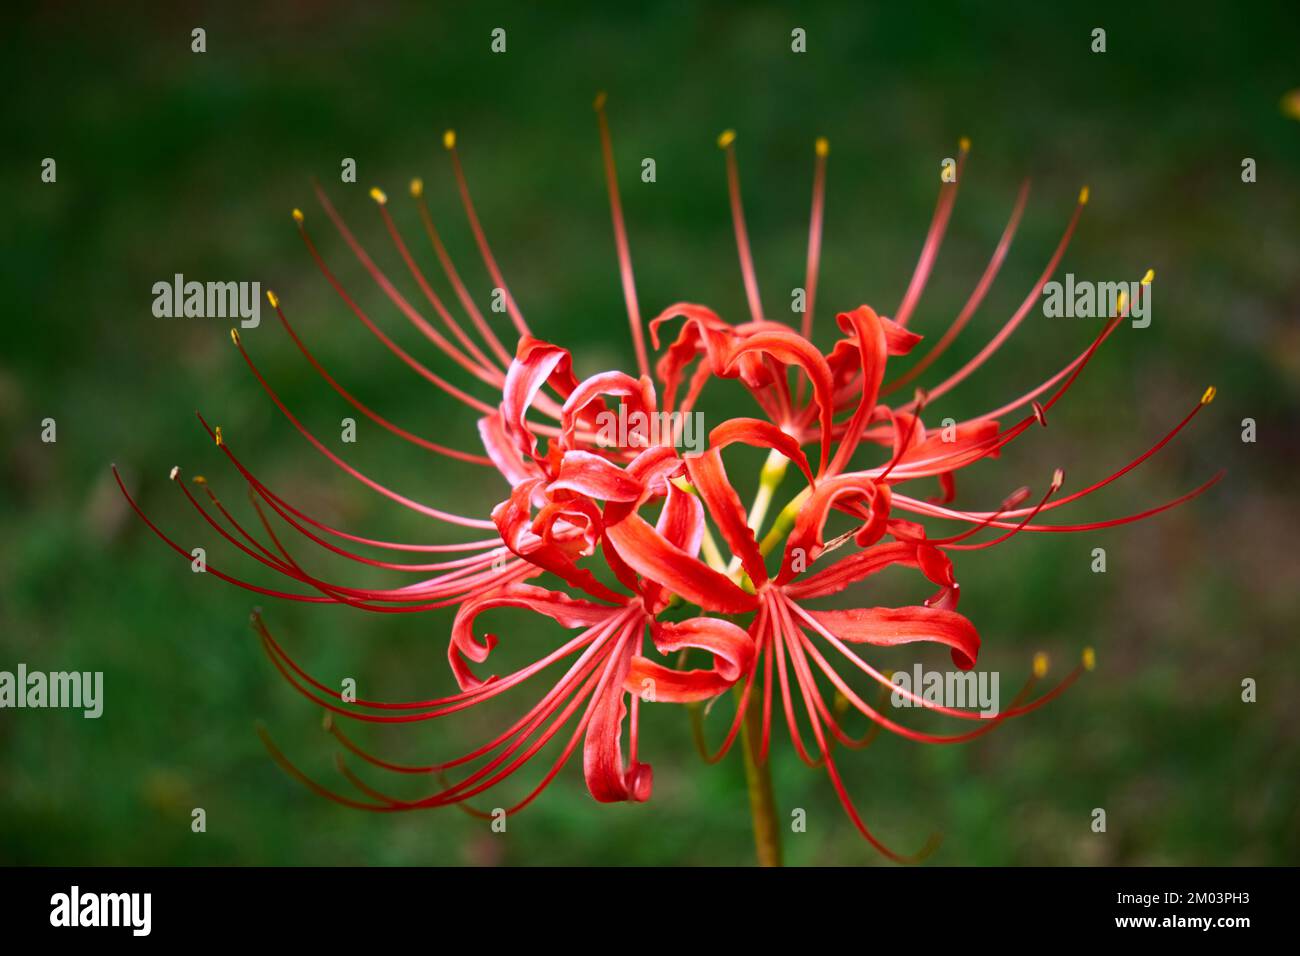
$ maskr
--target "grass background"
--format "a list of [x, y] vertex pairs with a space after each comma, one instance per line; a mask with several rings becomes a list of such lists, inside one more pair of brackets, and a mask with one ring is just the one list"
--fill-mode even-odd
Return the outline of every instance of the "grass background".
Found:
[[[814, 136], [832, 141], [818, 342], [830, 346], [832, 311], [867, 302], [892, 312], [909, 278], [935, 198], [938, 163], [964, 134], [975, 141], [947, 242], [913, 328], [938, 336], [984, 268], [1023, 176], [1034, 180], [1024, 224], [992, 295], [928, 382], [963, 363], [1019, 303], [1041, 269], [1084, 182], [1094, 197], [1062, 267], [1083, 279], [1130, 280], [1156, 268], [1152, 326], [1118, 333], [1043, 430], [963, 478], [959, 500], [977, 509], [1064, 466], [1068, 489], [1082, 487], [1149, 447], [1213, 382], [1220, 397], [1175, 444], [1121, 482], [1064, 513], [1083, 521], [1136, 511], [1175, 496], [1223, 466], [1229, 477], [1204, 498], [1149, 522], [1090, 535], [1031, 536], [958, 559], [964, 608], [984, 637], [980, 668], [1001, 671], [1006, 698], [1042, 648], [1062, 672], [1085, 645], [1096, 645], [1101, 666], [1053, 705], [963, 748], [926, 747], [888, 738], [840, 763], [866, 817], [886, 841], [906, 852], [940, 829], [943, 864], [1282, 864], [1298, 860], [1296, 459], [1300, 125], [1278, 109], [1282, 94], [1299, 85], [1294, 4], [1219, 4], [1217, 11], [1137, 2], [1067, 11], [1040, 4], [870, 5], [654, 4], [642, 11], [564, 5], [330, 4], [7, 7], [0, 39], [3, 115], [0, 364], [0, 668], [103, 670], [107, 710], [97, 722], [66, 711], [0, 711], [0, 862], [34, 864], [744, 864], [752, 854], [739, 754], [712, 768], [696, 759], [681, 709], [647, 708], [641, 756], [655, 767], [656, 795], [647, 806], [600, 806], [589, 800], [576, 765], [502, 837], [456, 810], [400, 816], [355, 814], [310, 795], [271, 763], [253, 731], [258, 719], [309, 772], [335, 783], [332, 740], [262, 656], [246, 622], [255, 597], [193, 574], [128, 513], [108, 472], [116, 461], [146, 509], [183, 542], [208, 545], [213, 565], [275, 583], [216, 544], [166, 479], [173, 463], [200, 474], [248, 520], [238, 482], [191, 415], [202, 409], [267, 483], [324, 520], [379, 537], [457, 540], [335, 471], [278, 416], [229, 344], [223, 320], [153, 318], [151, 285], [174, 275], [272, 286], [323, 364], [380, 413], [449, 445], [475, 447], [474, 421], [385, 353], [349, 315], [305, 255], [287, 212], [301, 205], [326, 256], [386, 330], [427, 360], [432, 353], [353, 265], [310, 197], [317, 176], [383, 265], [404, 278], [365, 191], [378, 183], [432, 276], [404, 184], [419, 174], [452, 252], [484, 305], [492, 283], [478, 265], [438, 141], [454, 125], [484, 226], [534, 330], [573, 349], [580, 372], [631, 364], [590, 99], [606, 89], [643, 311], [690, 298], [735, 319], [744, 311], [716, 133], [735, 127], [754, 251], [768, 308], [776, 315], [801, 278]], [[268, 623], [323, 680], [355, 676], [363, 694], [396, 699], [447, 693], [446, 614], [396, 616], [269, 603]], [[934, 417], [979, 413], [1036, 384], [1084, 346], [1093, 324], [1034, 313], [994, 362], [932, 409]], [[506, 487], [477, 469], [434, 459], [364, 424], [351, 458], [399, 490], [467, 514], [486, 514]], [[809, 829], [786, 842], [794, 864], [879, 864], [839, 808], [825, 776], [799, 764], [778, 724], [773, 768], [782, 812], [806, 809]], [[327, 438], [349, 409], [313, 375], [268, 312], [244, 341], [291, 407]], [[485, 739], [493, 714], [364, 738], [400, 760], [443, 758]], [[501, 621], [504, 660], [552, 637], [521, 616]], [[893, 581], [854, 593], [860, 604], [918, 595]], [[359, 183], [338, 182], [343, 157], [357, 160]], [[1089, 572], [1093, 547], [1108, 549], [1107, 574]], [[508, 53], [490, 54], [489, 32], [507, 29]], [[656, 159], [658, 182], [638, 181], [641, 158]], [[44, 417], [58, 420], [57, 444], [38, 440]], [[42, 158], [57, 159], [57, 184], [39, 181]], [[189, 52], [193, 27], [207, 29], [207, 53]], [[1242, 678], [1258, 681], [1258, 703], [1240, 702]], [[191, 833], [190, 808], [206, 809], [207, 833]], [[1090, 832], [1092, 808], [1108, 810], [1107, 833]], [[808, 53], [790, 52], [792, 28], [807, 30]], [[1242, 157], [1258, 161], [1258, 182], [1241, 183]], [[1089, 52], [1095, 26], [1108, 30], [1106, 54]], [[1244, 417], [1258, 422], [1258, 442], [1239, 440]]]

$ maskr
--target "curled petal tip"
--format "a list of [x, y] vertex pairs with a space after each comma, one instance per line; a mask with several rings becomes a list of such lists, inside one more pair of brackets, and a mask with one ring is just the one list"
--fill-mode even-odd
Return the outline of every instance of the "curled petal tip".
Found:
[[722, 149], [726, 149], [734, 143], [736, 132], [732, 129], [728, 129], [719, 134], [717, 141], [718, 147]]
[[1096, 657], [1095, 650], [1091, 647], [1085, 647], [1082, 653], [1082, 664], [1086, 671], [1094, 671], [1096, 664]]
[[1046, 676], [1050, 663], [1048, 655], [1044, 652], [1039, 652], [1034, 655], [1032, 668], [1034, 676], [1040, 679]]
[[1213, 386], [1209, 386], [1202, 395], [1201, 402], [1202, 405], [1207, 405], [1213, 401], [1217, 394], [1217, 389]]

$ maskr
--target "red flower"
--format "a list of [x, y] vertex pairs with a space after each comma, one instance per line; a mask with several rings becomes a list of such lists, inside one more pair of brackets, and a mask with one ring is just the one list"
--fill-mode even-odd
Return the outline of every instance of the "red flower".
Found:
[[[824, 767], [854, 824], [883, 854], [904, 860], [871, 835], [844, 787], [833, 748], [860, 746], [840, 725], [846, 706], [908, 739], [939, 744], [971, 739], [1054, 698], [1092, 662], [1092, 653], [1054, 689], [1030, 699], [1043, 662], [1011, 705], [992, 719], [900, 692], [917, 704], [977, 726], [948, 736], [922, 733], [880, 712], [836, 668], [841, 661], [889, 691], [901, 692], [855, 648], [928, 642], [946, 645], [958, 669], [974, 668], [981, 643], [974, 624], [959, 613], [953, 554], [996, 546], [1019, 532], [1080, 531], [1138, 520], [1200, 494], [1220, 476], [1169, 504], [1110, 521], [1071, 525], [1036, 524], [1038, 517], [1115, 481], [1162, 447], [1214, 396], [1212, 388], [1158, 444], [1111, 476], [1062, 498], [1060, 471], [1036, 505], [1022, 488], [992, 512], [954, 509], [955, 474], [1023, 435], [1061, 399], [1127, 314], [1122, 307], [1086, 350], [1043, 384], [1000, 408], [930, 432], [921, 419], [926, 405], [971, 375], [1023, 322], [1057, 267], [1087, 199], [1086, 190], [1041, 277], [1003, 328], [959, 372], [898, 406], [883, 400], [922, 374], [947, 349], [983, 301], [1009, 248], [1027, 199], [1025, 185], [986, 272], [947, 332], [903, 375], [886, 381], [889, 360], [911, 354], [923, 339], [907, 327], [933, 267], [957, 191], [945, 184], [912, 281], [892, 318], [863, 305], [836, 316], [841, 336], [825, 354], [811, 342], [823, 219], [826, 143], [818, 140], [801, 331], [766, 319], [745, 229], [733, 135], [723, 134], [727, 176], [750, 320], [733, 325], [702, 304], [677, 303], [647, 323], [655, 350], [666, 323], [682, 320], [651, 374], [601, 97], [597, 110], [621, 278], [637, 361], [637, 375], [612, 370], [579, 381], [567, 350], [534, 337], [506, 283], [477, 217], [451, 133], [445, 139], [454, 179], [485, 266], [502, 294], [518, 342], [511, 356], [465, 287], [428, 212], [419, 179], [410, 187], [421, 221], [476, 340], [435, 292], [402, 238], [380, 190], [371, 191], [394, 247], [446, 333], [429, 321], [370, 257], [318, 187], [325, 215], [385, 296], [439, 351], [500, 397], [485, 401], [441, 377], [389, 338], [336, 279], [294, 210], [309, 255], [357, 319], [408, 367], [476, 412], [485, 455], [447, 447], [390, 422], [357, 399], [323, 368], [290, 325], [274, 293], [267, 296], [290, 338], [325, 382], [367, 418], [399, 437], [451, 459], [496, 469], [511, 489], [488, 517], [457, 514], [419, 502], [365, 475], [313, 435], [278, 397], [232, 330], [233, 343], [275, 405], [320, 453], [359, 482], [425, 517], [485, 533], [479, 540], [447, 545], [409, 544], [369, 538], [322, 523], [261, 482], [233, 452], [219, 429], [203, 424], [250, 490], [264, 538], [247, 531], [208, 489], [209, 508], [181, 481], [176, 484], [208, 525], [230, 544], [298, 585], [292, 592], [271, 589], [206, 566], [209, 573], [254, 592], [311, 603], [340, 603], [384, 614], [457, 607], [447, 655], [459, 692], [423, 701], [348, 700], [294, 662], [255, 612], [254, 623], [272, 661], [294, 687], [332, 714], [370, 723], [405, 724], [458, 714], [513, 690], [554, 665], [564, 674], [500, 734], [460, 757], [418, 766], [393, 763], [363, 749], [332, 718], [327, 725], [344, 747], [378, 769], [436, 776], [438, 788], [418, 800], [391, 797], [339, 764], [357, 796], [338, 793], [303, 775], [265, 738], [277, 760], [312, 789], [349, 806], [389, 811], [462, 804], [517, 773], [572, 723], [558, 757], [508, 813], [526, 806], [551, 782], [582, 741], [586, 784], [597, 801], [646, 800], [651, 792], [651, 768], [639, 759], [638, 711], [642, 702], [697, 704], [736, 686], [737, 708], [716, 760], [731, 747], [750, 708], [759, 708], [756, 760], [768, 754], [776, 685], [794, 747], [806, 764]], [[575, 633], [563, 643], [538, 649], [534, 662], [502, 676], [480, 676], [499, 639], [474, 633], [481, 614], [506, 607], [527, 609]], [[916, 571], [938, 589], [923, 605], [825, 610], [806, 607], [896, 565]], [[420, 576], [415, 584], [377, 589], [321, 579], [292, 556], [266, 509], [313, 544], [361, 565]], [[766, 417], [724, 420], [697, 454], [680, 453], [681, 424], [712, 380], [738, 380]], [[736, 442], [768, 450], [757, 497], [747, 510], [727, 475], [722, 452]], [[799, 473], [799, 489], [762, 532], [790, 461]], [[361, 551], [457, 556], [424, 563], [389, 561]], [[955, 522], [966, 529], [935, 538], [915, 517]], [[601, 426], [615, 413], [635, 425], [611, 443]], [[940, 493], [928, 499], [905, 493], [907, 483], [934, 478]], [[833, 514], [848, 517], [850, 529], [828, 541], [824, 531]], [[159, 528], [128, 498], [150, 527], [187, 561], [191, 554]], [[874, 464], [862, 464], [864, 443], [886, 448]], [[527, 582], [551, 574], [568, 592]], [[696, 617], [665, 613], [678, 604], [698, 607]], [[688, 653], [709, 660], [706, 667], [685, 669]], [[766, 558], [780, 547], [780, 566], [769, 570]]]

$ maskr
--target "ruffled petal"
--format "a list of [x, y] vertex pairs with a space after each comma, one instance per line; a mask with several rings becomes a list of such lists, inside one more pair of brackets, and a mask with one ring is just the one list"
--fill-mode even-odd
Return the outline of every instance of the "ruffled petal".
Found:
[[953, 611], [933, 607], [910, 606], [899, 608], [883, 607], [807, 612], [831, 633], [844, 641], [882, 646], [896, 646], [920, 641], [940, 643], [950, 647], [953, 662], [960, 670], [969, 670], [975, 666], [980, 644], [979, 634], [970, 620]]
[[864, 501], [871, 506], [872, 514], [867, 521], [869, 527], [878, 510], [876, 502], [883, 502], [887, 506], [887, 497], [881, 494], [881, 486], [871, 479], [860, 475], [842, 475], [821, 481], [797, 515], [794, 527], [788, 539], [780, 573], [777, 578], [777, 584], [785, 584], [798, 572], [794, 570], [796, 551], [802, 552], [805, 568], [820, 556], [823, 546], [823, 529], [831, 508], [835, 506], [843, 507], [845, 503], [860, 504]]
[[607, 408], [602, 400], [603, 396], [610, 395], [624, 398], [630, 407], [623, 421], [632, 422], [634, 412], [650, 417], [656, 413], [656, 401], [653, 385], [648, 377], [634, 378], [620, 371], [608, 371], [590, 377], [580, 382], [564, 403], [561, 415], [561, 440], [565, 448], [575, 448], [574, 433], [583, 414], [595, 403], [600, 404], [591, 427], [597, 430], [600, 447], [616, 448], [621, 447], [644, 448], [648, 446], [649, 417], [645, 419], [645, 427], [629, 428], [625, 440], [599, 440], [610, 422], [609, 415], [615, 423], [619, 421], [619, 414]]
[[713, 429], [709, 437], [709, 446], [720, 450], [733, 443], [740, 443], [756, 447], [764, 447], [776, 450], [795, 463], [811, 485], [816, 483], [805, 455], [796, 439], [771, 422], [765, 420], [741, 417], [730, 419]]
[[[492, 516], [504, 543], [514, 554], [537, 567], [555, 574], [570, 584], [600, 599], [621, 603], [625, 598], [605, 586], [588, 570], [577, 565], [571, 553], [572, 548], [561, 546], [556, 533], [556, 524], [563, 515], [566, 503], [552, 502], [539, 514], [541, 535], [535, 531], [529, 505], [541, 479], [521, 483], [507, 500], [493, 508]], [[599, 517], [594, 508], [585, 508], [581, 501], [567, 503], [575, 520], [571, 522], [575, 534], [581, 534], [584, 544], [580, 553], [590, 553], [590, 547], [601, 531]]]
[[594, 625], [623, 610], [619, 608], [572, 598], [563, 593], [531, 585], [515, 583], [461, 605], [454, 620], [448, 652], [451, 667], [462, 691], [471, 690], [496, 679], [495, 675], [481, 679], [475, 676], [466, 662], [483, 663], [498, 643], [495, 634], [486, 633], [480, 643], [473, 635], [473, 624], [478, 615], [493, 608], [510, 607], [524, 608], [548, 616], [567, 629], [575, 629]]
[[741, 359], [754, 353], [769, 357], [786, 365], [798, 365], [812, 383], [814, 401], [818, 407], [822, 432], [818, 474], [823, 472], [828, 462], [834, 410], [834, 386], [831, 370], [822, 354], [809, 342], [790, 329], [758, 332], [747, 336], [736, 343], [722, 369], [716, 371], [725, 378], [736, 374]]
[[548, 495], [560, 491], [569, 491], [602, 501], [636, 501], [642, 493], [643, 484], [623, 469], [597, 454], [580, 450], [567, 450], [561, 459], [558, 477], [547, 488]]
[[607, 527], [606, 534], [624, 561], [642, 576], [659, 583], [684, 599], [705, 609], [722, 613], [741, 613], [752, 610], [757, 606], [757, 598], [737, 586], [726, 576], [712, 569], [679, 547], [669, 542], [635, 513], [617, 524]]
[[666, 655], [687, 648], [703, 649], [713, 654], [714, 666], [710, 669], [676, 670], [640, 656], [633, 657], [625, 685], [628, 692], [645, 696], [647, 680], [652, 682], [653, 701], [678, 703], [700, 701], [714, 697], [731, 687], [741, 676], [749, 671], [755, 652], [753, 639], [745, 630], [727, 621], [708, 617], [699, 617], [676, 623], [654, 623], [652, 633], [657, 650]]
[[549, 383], [561, 396], [568, 397], [579, 384], [573, 374], [569, 351], [526, 335], [519, 340], [515, 358], [507, 371], [501, 408], [504, 428], [522, 457], [536, 458], [537, 440], [527, 425], [525, 416], [544, 383]]
[[645, 801], [651, 796], [653, 778], [651, 766], [633, 760], [625, 768], [621, 745], [622, 726], [627, 712], [624, 687], [632, 658], [631, 651], [633, 644], [629, 644], [610, 664], [598, 697], [593, 703], [593, 710], [584, 741], [583, 765], [585, 781], [593, 798], [600, 802]]
[[811, 576], [790, 581], [785, 587], [785, 593], [792, 598], [799, 599], [823, 597], [838, 593], [854, 583], [894, 565], [901, 565], [915, 568], [919, 566], [916, 544], [909, 542], [891, 542], [874, 546], [844, 558]]
[[718, 448], [712, 448], [700, 455], [686, 457], [686, 468], [691, 481], [732, 552], [739, 558], [746, 572], [756, 587], [766, 583], [768, 576], [753, 530], [748, 526], [745, 509], [738, 495], [728, 481]]
[[513, 487], [525, 480], [542, 476], [541, 470], [534, 461], [520, 455], [518, 447], [507, 433], [500, 410], [492, 415], [481, 418], [478, 422], [478, 429], [485, 451], [496, 467]]

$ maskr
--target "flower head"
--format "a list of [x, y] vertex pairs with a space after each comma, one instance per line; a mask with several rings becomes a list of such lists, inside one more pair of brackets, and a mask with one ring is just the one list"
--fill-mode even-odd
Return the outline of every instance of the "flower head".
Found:
[[[862, 304], [836, 314], [836, 340], [827, 352], [812, 343], [829, 146], [817, 139], [803, 309], [798, 330], [766, 316], [745, 226], [734, 132], [720, 136], [748, 317], [733, 323], [704, 305], [678, 301], [643, 323], [602, 95], [596, 104], [618, 265], [637, 367], [577, 378], [569, 350], [535, 336], [507, 285], [472, 202], [454, 134], [444, 137], [452, 178], [476, 244], [512, 324], [509, 349], [462, 281], [431, 216], [419, 178], [409, 192], [456, 303], [437, 295], [389, 212], [386, 192], [371, 191], [384, 229], [438, 325], [375, 263], [322, 190], [315, 190], [326, 217], [385, 299], [469, 380], [459, 386], [398, 345], [334, 276], [298, 209], [292, 215], [309, 255], [349, 310], [397, 359], [476, 415], [483, 452], [451, 448], [386, 419], [348, 391], [308, 350], [273, 292], [267, 296], [286, 333], [324, 382], [372, 422], [396, 436], [465, 467], [497, 472], [503, 497], [489, 515], [465, 515], [421, 502], [366, 475], [307, 429], [260, 372], [237, 332], [231, 340], [274, 405], [324, 458], [373, 491], [422, 516], [478, 535], [459, 544], [403, 543], [366, 537], [313, 518], [253, 474], [219, 429], [200, 420], [250, 492], [261, 533], [248, 530], [200, 478], [196, 495], [173, 468], [173, 480], [207, 525], [230, 545], [291, 581], [292, 591], [270, 588], [207, 566], [208, 573], [255, 593], [393, 615], [455, 607], [447, 658], [458, 692], [416, 702], [345, 698], [293, 659], [256, 612], [253, 623], [271, 660], [291, 685], [328, 712], [327, 728], [349, 752], [378, 770], [433, 778], [432, 790], [415, 800], [391, 796], [339, 762], [355, 793], [347, 795], [305, 776], [265, 737], [277, 760], [312, 789], [349, 806], [384, 812], [464, 804], [520, 772], [553, 742], [559, 751], [511, 813], [540, 795], [581, 744], [586, 785], [597, 801], [643, 801], [652, 794], [652, 768], [640, 758], [638, 710], [647, 703], [699, 704], [734, 688], [736, 707], [714, 761], [734, 745], [747, 715], [756, 729], [755, 760], [766, 761], [774, 721], [783, 719], [800, 759], [825, 771], [857, 829], [885, 855], [905, 860], [870, 832], [844, 785], [835, 750], [865, 745], [843, 728], [843, 716], [855, 709], [880, 728], [926, 744], [967, 741], [1054, 698], [1096, 661], [1092, 651], [1054, 688], [1034, 696], [1047, 664], [1038, 658], [1021, 693], [994, 717], [935, 703], [906, 690], [902, 696], [966, 725], [950, 735], [921, 732], [892, 717], [852, 682], [900, 692], [866, 651], [923, 642], [945, 646], [959, 670], [974, 668], [981, 644], [975, 624], [958, 611], [957, 563], [964, 552], [988, 550], [1023, 532], [1077, 532], [1139, 520], [1202, 493], [1219, 475], [1173, 502], [1126, 516], [1084, 524], [1044, 524], [1042, 517], [1117, 480], [1159, 450], [1213, 398], [1213, 388], [1151, 449], [1107, 477], [1065, 496], [1059, 469], [1035, 500], [1021, 487], [990, 511], [956, 508], [956, 474], [1040, 426], [1127, 315], [1122, 305], [1083, 352], [1035, 388], [992, 410], [935, 429], [924, 424], [926, 407], [972, 375], [1023, 323], [1058, 266], [1088, 198], [1086, 189], [1041, 276], [1000, 331], [957, 372], [903, 402], [888, 399], [920, 379], [978, 311], [1007, 254], [1026, 205], [1029, 185], [1022, 187], [991, 261], [951, 326], [929, 346], [909, 325], [932, 271], [956, 197], [957, 182], [944, 184], [912, 279], [892, 316]], [[463, 755], [421, 765], [399, 764], [369, 752], [344, 731], [339, 720], [403, 725], [451, 717], [514, 691], [554, 668], [563, 673], [500, 733]], [[569, 636], [551, 645], [523, 632], [504, 639], [531, 648], [532, 663], [500, 675], [490, 673], [498, 638], [479, 619], [501, 608], [521, 609], [557, 623]], [[869, 593], [869, 578], [897, 567], [918, 575], [936, 590], [922, 605], [823, 609], [814, 603], [845, 591]], [[389, 588], [360, 587], [316, 576], [290, 552], [287, 532], [348, 561], [417, 580]], [[681, 449], [681, 426], [710, 388], [742, 388], [755, 400], [756, 416], [719, 421], [694, 453]], [[738, 443], [767, 452], [755, 499], [746, 509], [723, 460]], [[189, 554], [127, 496], [155, 533], [188, 561]], [[604, 426], [614, 414], [635, 425], [612, 438]], [[906, 371], [891, 377], [891, 361], [919, 354]], [[828, 538], [831, 520], [848, 528]], [[652, 371], [646, 338], [658, 355]]]

